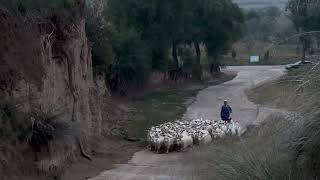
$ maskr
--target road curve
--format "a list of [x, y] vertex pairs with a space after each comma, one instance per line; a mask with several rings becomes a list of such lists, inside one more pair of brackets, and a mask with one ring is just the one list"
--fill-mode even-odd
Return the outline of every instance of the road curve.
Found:
[[[225, 98], [229, 100], [234, 112], [233, 118], [237, 121], [244, 127], [250, 124], [256, 124], [262, 121], [267, 116], [275, 110], [256, 105], [248, 100], [245, 94], [245, 90], [268, 80], [277, 78], [285, 73], [283, 66], [233, 66], [231, 67], [227, 67], [226, 71], [236, 71], [238, 74], [236, 78], [228, 82], [216, 86], [212, 86], [199, 92], [195, 101], [189, 106], [185, 115], [184, 114], [184, 119], [202, 118], [215, 119], [219, 119], [219, 113], [222, 102]], [[184, 180], [191, 179], [187, 172], [192, 170], [193, 166], [183, 163], [182, 164], [185, 153], [155, 154], [147, 150], [136, 152], [132, 159], [127, 164], [117, 165], [115, 169], [110, 170], [103, 172], [98, 176], [90, 179], [91, 180]]]

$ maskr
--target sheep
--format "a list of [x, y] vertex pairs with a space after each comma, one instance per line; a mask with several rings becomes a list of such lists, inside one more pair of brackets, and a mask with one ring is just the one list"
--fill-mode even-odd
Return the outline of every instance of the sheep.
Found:
[[174, 149], [174, 145], [175, 146], [177, 141], [176, 138], [167, 136], [167, 137], [164, 138], [164, 142], [165, 152], [168, 154], [170, 150]]
[[155, 147], [155, 151], [158, 153], [159, 153], [161, 149], [164, 145], [165, 139], [163, 136], [161, 136], [157, 138], [152, 139], [155, 140], [153, 142]]
[[209, 132], [205, 130], [201, 131], [201, 134], [202, 132], [200, 143], [206, 145], [212, 142], [212, 138]]
[[234, 135], [240, 136], [242, 131], [240, 124], [237, 122], [234, 123], [235, 129], [235, 134]]
[[213, 138], [217, 139], [218, 138], [223, 138], [226, 134], [227, 133], [220, 128], [219, 128], [215, 129], [215, 131], [213, 133]]
[[208, 126], [207, 126], [205, 130], [207, 130], [212, 138], [213, 128], [213, 127], [214, 126], [210, 125]]
[[182, 132], [181, 136], [177, 139], [177, 145], [179, 150], [184, 150], [189, 147], [192, 147], [193, 143], [193, 139], [192, 138], [188, 133], [189, 132], [186, 131]]
[[167, 153], [173, 150], [185, 149], [192, 146], [193, 144], [197, 145], [210, 143], [214, 138], [223, 138], [226, 134], [230, 133], [232, 135], [239, 135], [241, 128], [239, 123], [234, 123], [228, 124], [222, 121], [216, 121], [200, 119], [196, 119], [189, 121], [178, 121], [166, 123], [160, 125], [155, 127], [150, 128], [148, 132], [148, 141], [152, 151], [154, 151], [158, 153], [163, 150]]

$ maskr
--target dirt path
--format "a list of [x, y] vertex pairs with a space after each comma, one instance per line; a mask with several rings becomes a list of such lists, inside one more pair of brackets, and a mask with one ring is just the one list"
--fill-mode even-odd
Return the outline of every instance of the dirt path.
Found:
[[[218, 119], [220, 107], [224, 99], [230, 100], [230, 103], [233, 108], [234, 114], [233, 118], [237, 121], [244, 127], [250, 124], [256, 124], [260, 122], [268, 115], [275, 110], [256, 105], [248, 100], [245, 94], [245, 90], [262, 82], [279, 77], [284, 73], [284, 68], [281, 66], [242, 66], [240, 67], [228, 67], [227, 70], [239, 72], [236, 78], [231, 81], [215, 86], [210, 87], [200, 92], [199, 93], [195, 102], [189, 106], [184, 118], [186, 119], [201, 118]], [[144, 150], [136, 153], [132, 159], [127, 164], [119, 165], [114, 169], [102, 173], [98, 176], [89, 180], [183, 180], [190, 179], [190, 176], [186, 174], [192, 167], [192, 165], [183, 164], [182, 160], [185, 154], [186, 153], [155, 154], [147, 150]]]

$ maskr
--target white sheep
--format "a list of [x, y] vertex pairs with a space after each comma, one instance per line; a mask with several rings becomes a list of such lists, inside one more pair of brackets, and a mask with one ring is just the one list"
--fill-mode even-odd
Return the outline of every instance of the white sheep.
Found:
[[209, 132], [205, 130], [202, 130], [201, 133], [202, 133], [200, 141], [200, 143], [206, 145], [212, 142], [212, 138]]
[[192, 138], [188, 133], [187, 131], [184, 131], [180, 137], [180, 138], [177, 139], [177, 145], [179, 150], [184, 150], [189, 147], [192, 147], [193, 143], [193, 139]]
[[225, 137], [226, 133], [225, 131], [224, 131], [220, 128], [216, 128], [215, 131], [213, 131], [212, 135], [213, 133], [213, 138], [217, 139], [215, 138], [221, 138]]
[[239, 123], [234, 123], [228, 124], [222, 121], [219, 122], [210, 120], [198, 119], [188, 121], [179, 121], [166, 123], [155, 127], [150, 128], [148, 132], [148, 141], [152, 151], [156, 151], [158, 153], [163, 150], [167, 153], [174, 150], [184, 149], [193, 145], [194, 144], [207, 144], [211, 142], [215, 138], [223, 138], [226, 134], [230, 133], [232, 135], [240, 135], [241, 128]]
[[177, 141], [176, 138], [167, 136], [167, 137], [164, 138], [164, 142], [165, 152], [168, 153], [169, 153], [170, 150], [174, 149], [174, 145], [175, 146]]
[[159, 136], [161, 137], [154, 138], [152, 142], [152, 144], [154, 144], [155, 151], [158, 153], [159, 153], [161, 149], [164, 145], [165, 139], [163, 136]]

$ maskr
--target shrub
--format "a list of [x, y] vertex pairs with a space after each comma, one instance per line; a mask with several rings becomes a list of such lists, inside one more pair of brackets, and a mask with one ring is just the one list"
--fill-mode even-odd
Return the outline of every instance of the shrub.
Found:
[[0, 137], [12, 140], [18, 140], [21, 142], [26, 142], [32, 146], [40, 146], [47, 145], [51, 141], [60, 139], [65, 137], [70, 136], [74, 137], [80, 134], [80, 133], [76, 125], [72, 124], [72, 122], [68, 122], [61, 120], [63, 113], [47, 113], [35, 111], [27, 113], [23, 112], [18, 109], [19, 105], [12, 105], [6, 102], [2, 102], [0, 105]]
[[59, 120], [59, 117], [63, 114], [59, 114], [53, 115], [45, 113], [33, 112], [27, 118], [29, 119], [25, 120], [30, 124], [20, 133], [19, 139], [25, 139], [28, 143], [29, 145], [34, 146], [46, 146], [50, 143], [48, 142], [67, 136], [72, 136], [73, 131], [72, 128], [71, 124], [63, 121]]

